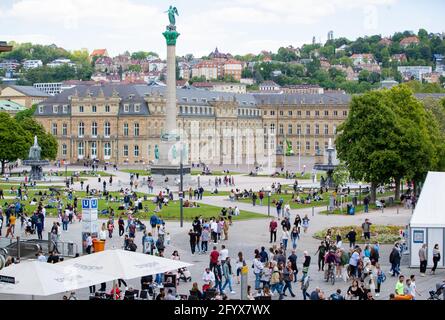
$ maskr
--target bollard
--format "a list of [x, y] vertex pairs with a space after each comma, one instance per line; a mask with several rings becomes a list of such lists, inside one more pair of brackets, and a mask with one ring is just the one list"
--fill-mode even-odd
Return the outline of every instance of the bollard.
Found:
[[399, 214], [399, 208], [397, 208], [397, 214]]
[[314, 217], [314, 212], [315, 208], [313, 206], [312, 208], [312, 217]]

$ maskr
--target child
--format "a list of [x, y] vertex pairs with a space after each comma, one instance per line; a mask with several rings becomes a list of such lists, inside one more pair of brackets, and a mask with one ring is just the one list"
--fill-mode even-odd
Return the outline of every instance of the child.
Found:
[[165, 237], [166, 245], [170, 245], [171, 237], [170, 238], [170, 234], [171, 233], [167, 232]]

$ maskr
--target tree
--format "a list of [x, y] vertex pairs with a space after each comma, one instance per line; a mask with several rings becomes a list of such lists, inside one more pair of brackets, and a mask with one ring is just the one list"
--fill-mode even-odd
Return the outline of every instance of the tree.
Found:
[[137, 64], [135, 65], [131, 65], [128, 67], [128, 71], [132, 72], [136, 72], [138, 73], [142, 71], [142, 69], [141, 65], [137, 65]]
[[347, 168], [347, 166], [343, 163], [341, 163], [341, 164], [337, 166], [333, 173], [332, 177], [334, 182], [337, 187], [345, 185], [348, 183], [350, 176], [350, 174]]
[[0, 113], [0, 146], [1, 144], [0, 152], [1, 174], [5, 174], [5, 165], [10, 162], [16, 161], [18, 159], [24, 159], [28, 156], [28, 151], [31, 145], [31, 137], [19, 124], [13, 117], [6, 113]]
[[15, 119], [16, 119], [18, 123], [20, 123], [26, 118], [32, 118], [36, 111], [37, 107], [37, 105], [35, 104], [30, 108], [19, 112], [15, 115]]
[[348, 119], [344, 123], [338, 127], [339, 134], [336, 140], [336, 143], [339, 159], [344, 162], [353, 179], [360, 181], [364, 181], [371, 182], [371, 201], [375, 201], [376, 197], [376, 189], [378, 184], [389, 182], [393, 174], [393, 167], [398, 166], [401, 161], [400, 157], [397, 152], [397, 146], [401, 130], [398, 126], [395, 112], [384, 103], [383, 92], [379, 91], [372, 91], [359, 96], [354, 96], [351, 101]]
[[134, 60], [142, 60], [146, 59], [149, 55], [149, 53], [147, 52], [141, 51], [136, 52], [132, 53], [131, 58]]
[[56, 138], [51, 134], [46, 132], [45, 128], [39, 123], [31, 117], [26, 117], [20, 122], [20, 126], [27, 132], [27, 136], [32, 140], [29, 141], [30, 145], [34, 136], [37, 136], [39, 144], [42, 150], [41, 153], [41, 158], [44, 159], [52, 160], [56, 159], [57, 154], [58, 144]]

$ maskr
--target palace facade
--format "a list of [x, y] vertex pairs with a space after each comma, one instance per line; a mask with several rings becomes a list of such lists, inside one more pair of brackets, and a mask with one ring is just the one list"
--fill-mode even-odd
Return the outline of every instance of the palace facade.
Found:
[[[223, 92], [216, 92], [191, 88], [189, 89], [177, 89], [178, 130], [186, 147], [186, 160], [193, 162], [201, 161], [207, 164], [260, 164], [265, 165], [281, 146], [286, 146], [286, 139], [290, 144], [295, 154], [314, 155], [319, 150], [323, 151], [327, 147], [329, 139], [335, 140], [336, 128], [347, 118], [350, 96], [342, 93], [308, 94], [238, 94]], [[40, 103], [34, 117], [56, 137], [59, 143], [58, 159], [73, 163], [96, 159], [102, 162], [122, 164], [147, 164], [155, 161], [165, 120], [165, 87], [144, 85], [104, 84], [100, 85], [81, 85], [63, 92]]]

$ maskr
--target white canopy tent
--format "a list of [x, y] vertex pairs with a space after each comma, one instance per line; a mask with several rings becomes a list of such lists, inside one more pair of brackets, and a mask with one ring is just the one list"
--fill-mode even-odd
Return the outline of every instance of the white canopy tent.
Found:
[[180, 261], [163, 258], [151, 255], [128, 251], [120, 250], [107, 250], [100, 252], [86, 255], [59, 263], [63, 267], [71, 267], [75, 269], [82, 270], [95, 275], [104, 275], [111, 276], [113, 280], [120, 279], [132, 279], [144, 276], [157, 274], [172, 271], [191, 266], [191, 264]]
[[427, 176], [410, 222], [409, 230], [410, 248], [410, 267], [416, 267], [420, 265], [418, 252], [423, 244], [427, 244], [428, 248], [427, 252], [428, 266], [432, 266], [432, 252], [435, 244], [439, 244], [442, 258], [437, 267], [444, 267], [445, 227], [445, 203], [443, 200], [445, 196], [445, 172], [429, 172]]
[[[110, 276], [101, 274], [94, 275], [88, 272], [68, 266], [63, 267], [58, 264], [52, 264], [36, 261], [25, 261], [18, 264], [15, 264], [0, 270], [0, 294], [28, 295], [33, 296], [47, 296], [80, 289], [104, 282], [113, 280]], [[13, 283], [3, 282], [11, 279]]]

